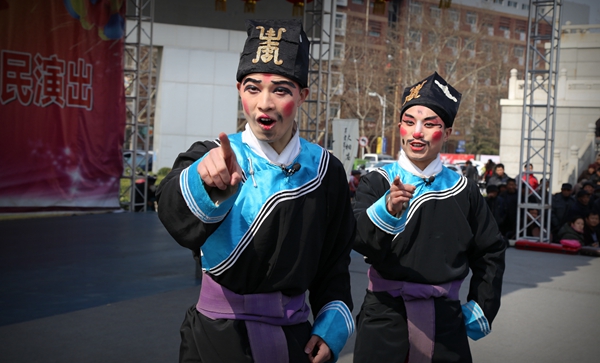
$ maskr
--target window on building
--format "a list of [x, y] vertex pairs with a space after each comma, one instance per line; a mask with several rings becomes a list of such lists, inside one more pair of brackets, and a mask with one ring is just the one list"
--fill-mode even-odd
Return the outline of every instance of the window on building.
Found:
[[459, 22], [460, 16], [460, 12], [454, 9], [450, 9], [448, 12], [448, 19], [453, 22]]
[[507, 6], [510, 7], [516, 8], [518, 7], [518, 3], [515, 1], [508, 1]]
[[515, 45], [514, 49], [514, 53], [515, 57], [523, 57], [524, 55], [524, 47], [519, 45]]
[[410, 4], [409, 5], [409, 13], [412, 15], [421, 15], [422, 13], [422, 4], [413, 0], [411, 0]]
[[447, 46], [450, 48], [454, 49], [458, 48], [458, 38], [456, 37], [449, 37], [447, 41]]
[[500, 17], [499, 24], [499, 29], [502, 30], [510, 30], [510, 25], [511, 21], [510, 18], [504, 17]]
[[420, 43], [421, 41], [421, 32], [420, 30], [410, 29], [409, 32], [409, 41], [415, 43]]
[[337, 102], [330, 102], [329, 105], [329, 112], [330, 118], [339, 118], [340, 116], [340, 104]]
[[348, 1], [346, 0], [336, 0], [336, 5], [339, 6], [345, 6], [343, 7], [347, 6]]
[[352, 0], [350, 1], [354, 4], [358, 4], [362, 5], [364, 4], [364, 0]]
[[440, 19], [441, 17], [441, 10], [439, 7], [433, 6], [431, 7], [430, 8], [430, 17], [434, 19]]
[[467, 11], [466, 16], [466, 20], [467, 24], [475, 25], [477, 22], [477, 14], [473, 12]]
[[522, 10], [529, 10], [529, 4], [522, 4], [521, 7]]
[[510, 18], [502, 17], [500, 17], [499, 24], [499, 30], [504, 33], [504, 37], [508, 39], [510, 38], [510, 32], [511, 22]]
[[471, 39], [465, 39], [465, 48], [470, 58], [476, 57], [475, 56], [475, 41]]
[[523, 20], [516, 20], [515, 23], [515, 32], [518, 40], [525, 41], [526, 39], [527, 22]]
[[436, 44], [438, 41], [438, 36], [435, 32], [431, 31], [429, 32], [428, 33], [428, 43], [434, 45], [432, 44]]
[[382, 24], [379, 22], [374, 21], [370, 21], [369, 24], [369, 33], [368, 35], [372, 37], [379, 37], [381, 36], [382, 28]]
[[346, 26], [346, 13], [336, 13], [335, 23], [335, 27], [336, 35], [345, 36]]
[[334, 52], [333, 54], [334, 58], [339, 60], [344, 59], [345, 45], [345, 43], [336, 42], [334, 46]]

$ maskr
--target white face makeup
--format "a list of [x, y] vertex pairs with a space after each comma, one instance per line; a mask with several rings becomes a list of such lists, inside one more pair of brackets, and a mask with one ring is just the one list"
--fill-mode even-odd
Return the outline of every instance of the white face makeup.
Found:
[[451, 132], [452, 128], [446, 128], [442, 119], [432, 110], [425, 106], [417, 105], [409, 108], [403, 114], [399, 125], [400, 129], [402, 148], [409, 160], [418, 167], [423, 170], [436, 158], [444, 143], [448, 138]]

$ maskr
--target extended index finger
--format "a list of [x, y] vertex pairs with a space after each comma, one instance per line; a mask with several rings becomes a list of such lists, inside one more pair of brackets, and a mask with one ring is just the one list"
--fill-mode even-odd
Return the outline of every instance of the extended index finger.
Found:
[[227, 135], [225, 133], [221, 132], [219, 135], [219, 139], [221, 144], [221, 149], [223, 158], [227, 161], [234, 155], [234, 153], [231, 147], [230, 142]]

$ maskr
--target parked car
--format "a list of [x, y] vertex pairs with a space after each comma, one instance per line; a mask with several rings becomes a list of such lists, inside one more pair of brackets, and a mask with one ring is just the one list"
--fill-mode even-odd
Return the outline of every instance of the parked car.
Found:
[[391, 163], [397, 162], [396, 160], [392, 159], [386, 159], [370, 165], [366, 167], [365, 171], [367, 172], [367, 173], [377, 169], [378, 168]]
[[367, 161], [367, 163], [371, 163], [374, 164], [384, 160], [394, 160], [394, 159], [391, 155], [385, 154], [369, 153], [367, 153], [363, 155], [363, 159]]
[[[146, 162], [148, 165], [148, 171], [152, 171], [154, 152], [149, 150], [147, 154], [142, 150], [135, 151], [136, 159], [135, 161], [136, 165], [135, 169], [145, 170]], [[125, 170], [131, 169], [133, 166], [133, 151], [123, 151], [123, 161]]]

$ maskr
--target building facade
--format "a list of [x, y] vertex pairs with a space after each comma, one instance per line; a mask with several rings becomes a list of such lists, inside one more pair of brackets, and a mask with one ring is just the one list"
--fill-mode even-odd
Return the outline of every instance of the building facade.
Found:
[[[597, 151], [596, 121], [600, 119], [600, 31], [600, 25], [564, 25], [560, 41], [558, 72], [558, 83], [555, 87], [556, 91], [556, 108], [551, 188], [555, 191], [560, 190], [560, 185], [567, 182], [575, 184], [577, 177], [590, 163], [594, 162]], [[500, 140], [500, 156], [508, 175], [515, 176], [520, 173], [520, 153], [523, 146], [521, 142], [523, 116], [524, 74], [514, 69], [509, 74], [509, 84], [507, 96], [500, 101], [502, 116]], [[541, 167], [542, 160], [534, 157], [531, 164]], [[540, 93], [537, 97], [544, 100], [545, 94]]]

